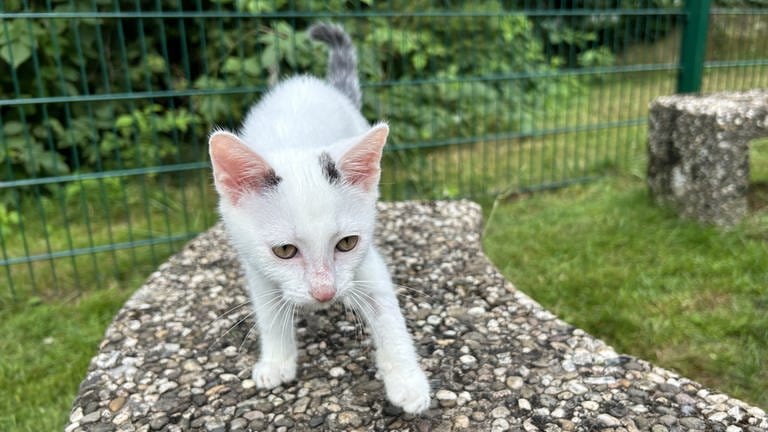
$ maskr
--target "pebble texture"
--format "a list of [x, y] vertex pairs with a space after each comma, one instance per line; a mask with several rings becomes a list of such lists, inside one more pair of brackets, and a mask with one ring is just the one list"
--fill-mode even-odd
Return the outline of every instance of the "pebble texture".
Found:
[[250, 377], [258, 346], [238, 264], [219, 225], [198, 237], [151, 275], [145, 285], [128, 301], [109, 328], [74, 401], [66, 431], [289, 431], [390, 430], [413, 431], [677, 431], [694, 430], [758, 432], [768, 430], [766, 412], [631, 356], [618, 354], [603, 342], [558, 319], [506, 281], [481, 252], [482, 213], [479, 206], [469, 201], [424, 203], [404, 202], [380, 204], [379, 243], [400, 288], [401, 303], [433, 389], [432, 407], [422, 416], [407, 415], [387, 402], [372, 363], [372, 346], [355, 319], [339, 307], [297, 317], [299, 348], [298, 380], [272, 390], [258, 390]]
[[749, 183], [749, 141], [756, 138], [768, 136], [768, 90], [753, 90], [739, 93], [720, 93], [703, 96], [689, 95], [677, 95], [658, 98], [650, 105], [648, 151], [649, 155], [648, 176], [649, 187], [657, 202], [673, 206], [682, 216], [708, 223], [726, 226], [735, 224], [745, 216], [748, 209], [747, 194]]

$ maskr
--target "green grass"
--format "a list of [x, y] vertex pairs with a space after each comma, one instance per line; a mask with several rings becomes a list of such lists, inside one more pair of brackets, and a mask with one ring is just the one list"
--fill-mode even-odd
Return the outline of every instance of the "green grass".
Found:
[[673, 214], [652, 204], [643, 181], [635, 177], [614, 177], [588, 185], [496, 203], [487, 219], [484, 244], [487, 254], [509, 280], [565, 320], [607, 341], [620, 351], [632, 354], [759, 405], [768, 406], [768, 371], [765, 367], [768, 346], [768, 211], [756, 212], [742, 225], [732, 230], [722, 230], [679, 219]]
[[[9, 268], [13, 283], [13, 291], [4, 287], [0, 292], [0, 351], [0, 390], [0, 431], [38, 431], [61, 430], [66, 422], [74, 397], [107, 326], [128, 297], [160, 263], [182, 246], [184, 239], [152, 245], [14, 265]], [[208, 174], [204, 173], [198, 178], [174, 179], [150, 178], [142, 182], [109, 179], [101, 183], [95, 180], [72, 184], [36, 201], [25, 202], [22, 208], [24, 224], [5, 231], [4, 246], [10, 256], [24, 256], [27, 250], [31, 255], [122, 242], [178, 236], [183, 238], [206, 228], [216, 220], [213, 210], [215, 198], [208, 182]]]
[[0, 351], [2, 355], [0, 368], [0, 431], [49, 431], [62, 430], [79, 384], [84, 377], [90, 358], [96, 351], [107, 325], [130, 294], [130, 290], [105, 289], [97, 291], [91, 291], [76, 300], [44, 302], [34, 299], [14, 307], [0, 310]]

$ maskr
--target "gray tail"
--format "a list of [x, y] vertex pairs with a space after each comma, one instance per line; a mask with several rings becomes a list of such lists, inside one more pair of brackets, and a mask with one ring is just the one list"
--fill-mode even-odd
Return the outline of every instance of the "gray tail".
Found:
[[359, 110], [361, 106], [361, 93], [357, 69], [357, 57], [355, 48], [350, 37], [340, 25], [329, 23], [316, 23], [309, 28], [308, 32], [311, 39], [325, 43], [330, 48], [327, 75], [329, 83], [346, 95]]

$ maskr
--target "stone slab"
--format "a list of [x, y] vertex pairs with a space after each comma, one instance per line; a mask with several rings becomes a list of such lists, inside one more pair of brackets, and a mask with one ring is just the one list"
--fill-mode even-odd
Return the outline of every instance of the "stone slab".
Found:
[[656, 201], [674, 208], [684, 217], [722, 226], [728, 226], [737, 223], [747, 214], [748, 208], [747, 196], [749, 184], [749, 141], [768, 136], [768, 89], [742, 92], [717, 93], [708, 95], [677, 95], [660, 97], [651, 104], [649, 115], [648, 153], [649, 157], [647, 177], [650, 190]]

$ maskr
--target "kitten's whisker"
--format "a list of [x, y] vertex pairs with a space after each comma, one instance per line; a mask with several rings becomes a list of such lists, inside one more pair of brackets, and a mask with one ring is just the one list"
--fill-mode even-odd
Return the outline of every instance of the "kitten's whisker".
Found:
[[347, 315], [351, 315], [354, 328], [355, 328], [355, 337], [358, 342], [362, 342], [365, 336], [365, 325], [360, 313], [352, 305], [348, 305], [345, 301], [343, 304], [345, 311]]
[[352, 316], [352, 320], [354, 321], [354, 313], [349, 306], [346, 301], [344, 301], [341, 303], [343, 307], [345, 320], [349, 317]]
[[228, 328], [228, 330], [214, 340], [209, 346], [206, 350], [206, 354], [209, 353], [212, 348], [223, 338], [243, 322], [250, 317], [254, 315], [252, 311], [251, 313], [247, 314], [242, 318]]
[[399, 295], [403, 295], [402, 292], [406, 292], [411, 293], [418, 296], [427, 297], [428, 295], [426, 291], [400, 284], [396, 284], [392, 283], [395, 290]]
[[405, 299], [410, 301], [414, 303], [418, 303], [420, 301], [418, 300], [423, 300], [423, 298], [419, 298], [415, 296], [400, 293], [396, 293], [398, 299]]
[[277, 302], [273, 302], [269, 307], [272, 314], [272, 320], [270, 321], [269, 328], [273, 327], [275, 324], [277, 319], [280, 318], [280, 314], [287, 303], [288, 302], [281, 298]]
[[396, 284], [392, 285], [397, 288], [397, 291], [404, 290], [402, 291], [410, 292], [423, 296], [427, 296], [427, 292], [425, 290], [421, 290], [411, 287], [404, 285]]
[[223, 317], [228, 315], [232, 313], [246, 305], [247, 305], [251, 302], [250, 301], [246, 301], [248, 302], [241, 303], [235, 306], [234, 306], [222, 313], [206, 324], [202, 327], [206, 328], [210, 326], [217, 321]]
[[[287, 312], [284, 318], [284, 323], [281, 329], [281, 340], [283, 344], [295, 344], [294, 337], [293, 329], [296, 310], [296, 304], [292, 302], [289, 302], [289, 307]], [[285, 348], [284, 346], [284, 351], [286, 351]]]
[[[427, 296], [426, 291], [419, 290], [403, 285], [393, 284], [393, 287], [395, 287], [395, 293], [398, 298], [405, 299], [409, 300], [414, 303], [418, 303], [419, 301], [423, 301]], [[378, 282], [375, 281], [354, 281], [354, 283], [360, 286], [366, 287], [374, 285]], [[414, 295], [409, 294], [413, 293]]]
[[362, 333], [359, 327], [360, 321], [359, 313], [356, 309], [356, 307], [353, 303], [355, 302], [354, 298], [348, 297], [350, 304], [344, 303], [344, 307], [348, 312], [348, 314], [352, 316], [352, 320], [355, 331], [355, 335], [356, 339], [363, 336], [358, 336]]
[[371, 293], [367, 291], [358, 289], [352, 289], [351, 292], [358, 296], [359, 299], [365, 299], [370, 303], [376, 306], [380, 306], [382, 302]]
[[253, 295], [252, 301], [255, 300], [272, 299], [279, 298], [280, 296], [280, 292], [276, 290], [271, 290], [269, 291], [264, 293], [260, 293], [254, 296]]
[[270, 309], [278, 302], [283, 301], [282, 291], [278, 289], [271, 289], [253, 296], [251, 303], [255, 305], [257, 302]]
[[281, 298], [281, 291], [278, 289], [269, 289], [269, 290], [262, 292], [258, 293], [255, 295], [253, 295], [251, 300], [257, 300], [266, 298], [273, 299]]
[[362, 313], [354, 312], [355, 319], [358, 326], [359, 326], [360, 332], [361, 342], [366, 336], [366, 330], [368, 326], [363, 316], [362, 317]]
[[[275, 320], [279, 317], [284, 305], [285, 301], [283, 298], [278, 296], [274, 298], [264, 305], [272, 312], [274, 312], [273, 318], [270, 323], [270, 327], [275, 324]], [[243, 347], [253, 331], [257, 327], [258, 323], [257, 321], [248, 331], [243, 338], [238, 348], [237, 352], [239, 353]], [[274, 309], [277, 307], [277, 310]]]
[[360, 312], [362, 317], [368, 324], [369, 330], [374, 337], [378, 336], [378, 330], [375, 324], [376, 311], [374, 305], [378, 304], [376, 299], [369, 294], [358, 290], [351, 290], [349, 298]]
[[277, 309], [282, 307], [282, 303], [286, 300], [282, 297], [283, 296], [277, 295], [268, 300], [264, 305], [270, 313], [276, 312]]
[[289, 311], [291, 311], [292, 306], [287, 302], [285, 302], [278, 312], [280, 318], [279, 322], [280, 334], [280, 345], [281, 351], [285, 352], [285, 329], [286, 325], [289, 315]]
[[239, 353], [252, 332], [257, 326], [258, 324], [255, 322], [249, 329], [246, 333], [238, 347], [237, 352]]
[[426, 291], [421, 290], [411, 287], [404, 285], [392, 283], [391, 281], [383, 280], [354, 280], [353, 283], [358, 284], [362, 286], [373, 286], [380, 283], [387, 283], [392, 285], [398, 291], [406, 291], [415, 293], [420, 295], [427, 296]]

